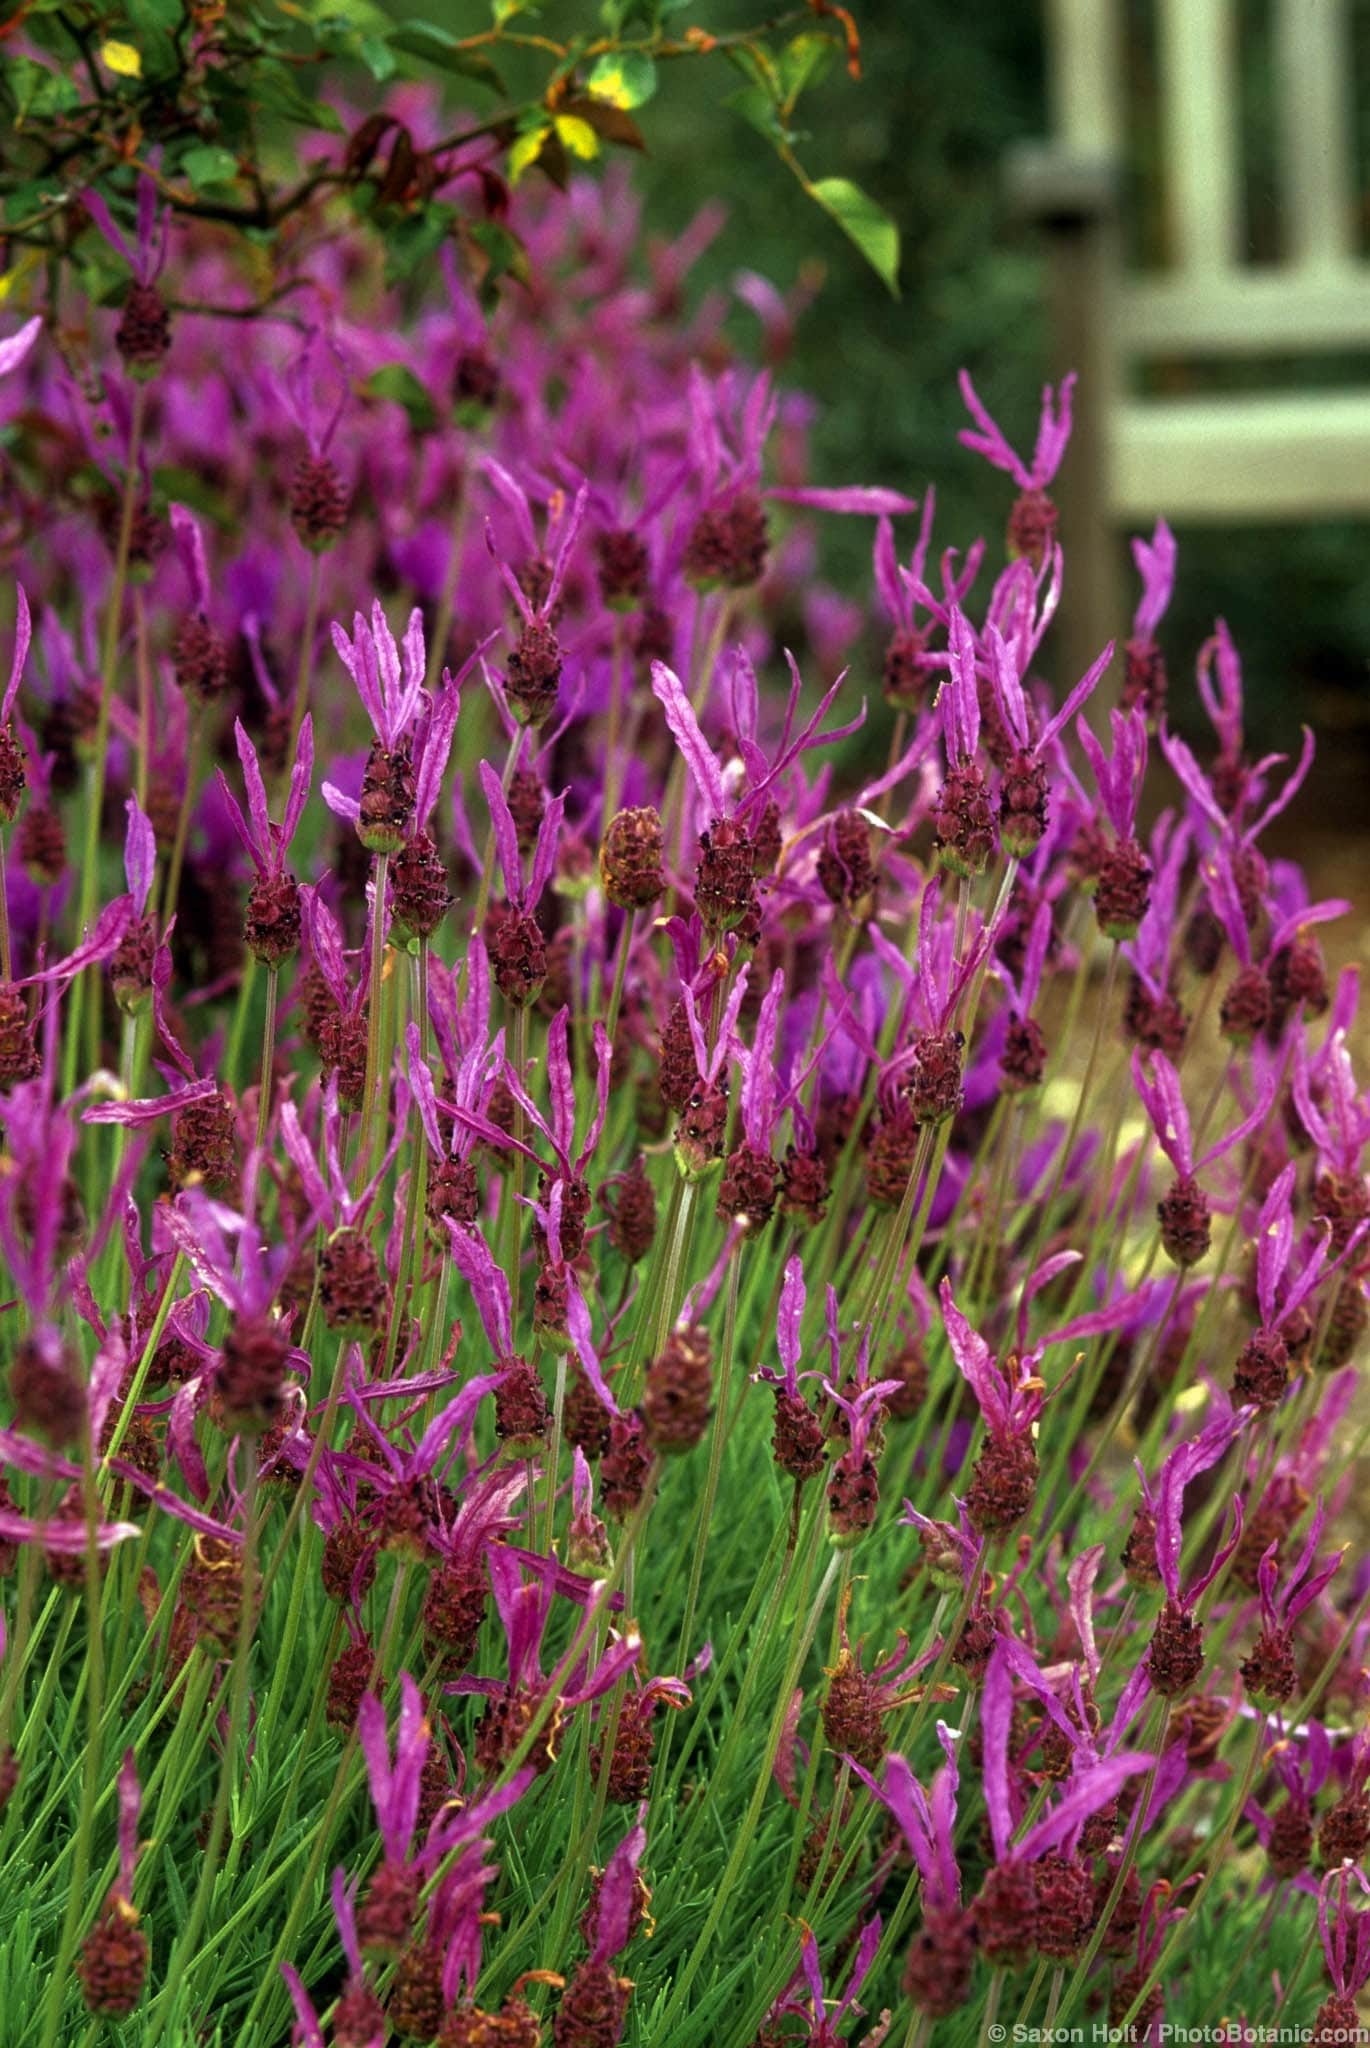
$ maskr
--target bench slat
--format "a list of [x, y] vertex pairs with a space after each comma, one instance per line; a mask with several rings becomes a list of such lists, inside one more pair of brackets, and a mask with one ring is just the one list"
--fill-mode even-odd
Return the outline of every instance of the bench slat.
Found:
[[1249, 357], [1370, 346], [1370, 265], [1328, 265], [1316, 269], [1277, 267], [1247, 271], [1216, 282], [1192, 280], [1177, 274], [1153, 275], [1144, 281], [1122, 280], [1113, 315], [1117, 348], [1130, 357], [1195, 354]]
[[1198, 400], [1129, 401], [1117, 406], [1109, 421], [1110, 512], [1121, 522], [1148, 521], [1162, 514], [1174, 522], [1278, 520], [1370, 513], [1370, 390]]
[[1234, 91], [1236, 48], [1231, 0], [1159, 0], [1162, 158], [1169, 183], [1168, 211], [1174, 260], [1181, 269], [1210, 276], [1237, 263], [1240, 249], [1237, 136]]
[[1111, 160], [1119, 151], [1123, 129], [1119, 91], [1118, 14], [1114, 0], [1047, 0], [1048, 85], [1054, 137], [1067, 153], [1088, 159]]
[[1278, 110], [1289, 255], [1294, 262], [1312, 267], [1336, 264], [1352, 255], [1353, 202], [1351, 184], [1352, 151], [1349, 120], [1350, 43], [1345, 0], [1276, 0], [1273, 57], [1278, 90]]

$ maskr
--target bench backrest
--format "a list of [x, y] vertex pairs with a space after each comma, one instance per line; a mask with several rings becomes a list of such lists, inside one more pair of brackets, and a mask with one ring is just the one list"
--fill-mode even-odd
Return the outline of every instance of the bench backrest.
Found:
[[[1237, 0], [1151, 0], [1156, 82], [1154, 159], [1162, 189], [1146, 202], [1162, 224], [1157, 262], [1145, 268], [1111, 267], [1104, 322], [1111, 510], [1127, 519], [1164, 507], [1179, 517], [1301, 517], [1370, 506], [1370, 372], [1351, 388], [1253, 387], [1249, 369], [1232, 396], [1138, 396], [1136, 370], [1147, 362], [1235, 361], [1370, 349], [1370, 266], [1361, 250], [1354, 130], [1351, 0], [1270, 0], [1270, 48], [1263, 53], [1272, 89], [1278, 254], [1253, 261], [1244, 217]], [[1056, 147], [1068, 158], [1105, 164], [1126, 154], [1135, 124], [1122, 36], [1123, 0], [1047, 0], [1051, 104]]]

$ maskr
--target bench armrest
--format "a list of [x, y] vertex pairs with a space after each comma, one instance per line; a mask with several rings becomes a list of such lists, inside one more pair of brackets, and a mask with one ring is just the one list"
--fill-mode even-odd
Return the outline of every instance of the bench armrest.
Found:
[[1077, 231], [1109, 219], [1116, 211], [1120, 178], [1117, 160], [1111, 156], [1083, 155], [1053, 142], [1020, 142], [1005, 155], [1004, 185], [1008, 203], [1016, 218], [1059, 231]]

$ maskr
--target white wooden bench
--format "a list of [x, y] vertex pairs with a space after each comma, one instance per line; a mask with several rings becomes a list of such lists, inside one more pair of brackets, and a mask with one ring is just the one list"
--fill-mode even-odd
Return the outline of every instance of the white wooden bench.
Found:
[[1010, 173], [1015, 198], [1051, 231], [1057, 367], [1079, 366], [1079, 444], [1059, 496], [1077, 593], [1088, 582], [1069, 635], [1082, 651], [1118, 629], [1115, 534], [1146, 529], [1162, 514], [1174, 522], [1285, 521], [1370, 513], [1370, 366], [1362, 384], [1330, 389], [1256, 388], [1246, 367], [1239, 392], [1152, 396], [1139, 386], [1149, 363], [1233, 364], [1370, 349], [1370, 265], [1360, 252], [1352, 109], [1351, 0], [1270, 0], [1270, 62], [1277, 114], [1279, 256], [1258, 264], [1247, 255], [1238, 113], [1237, 0], [1152, 0], [1162, 191], [1148, 196], [1163, 220], [1164, 263], [1143, 271], [1122, 266], [1117, 205], [1131, 124], [1130, 81], [1122, 50], [1123, 0], [1045, 0], [1051, 137], [1018, 153]]

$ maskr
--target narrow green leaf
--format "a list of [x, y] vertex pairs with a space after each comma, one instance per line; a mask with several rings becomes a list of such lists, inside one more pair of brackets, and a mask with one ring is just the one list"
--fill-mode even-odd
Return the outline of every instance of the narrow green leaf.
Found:
[[415, 57], [455, 75], [471, 80], [501, 94], [507, 91], [502, 75], [492, 61], [483, 54], [461, 48], [457, 38], [448, 30], [427, 20], [407, 21], [386, 38], [391, 49]]
[[772, 99], [762, 89], [749, 87], [726, 96], [722, 102], [728, 109], [736, 114], [775, 147], [787, 142], [789, 138]]
[[257, 108], [278, 114], [286, 120], [333, 133], [342, 133], [342, 123], [333, 108], [323, 99], [311, 96], [303, 90], [287, 67], [273, 59], [258, 62], [251, 72], [252, 94]]
[[199, 145], [187, 151], [182, 160], [182, 169], [194, 189], [198, 191], [207, 187], [232, 183], [238, 177], [238, 162], [232, 151], [213, 145]]
[[4, 73], [4, 82], [13, 99], [17, 121], [46, 118], [67, 111], [79, 103], [80, 94], [73, 80], [62, 72], [52, 70], [28, 57], [16, 55], [8, 58]]
[[415, 428], [421, 431], [431, 430], [437, 424], [437, 414], [430, 395], [413, 371], [403, 364], [384, 365], [372, 373], [361, 386], [362, 395], [393, 401], [401, 405]]
[[397, 68], [393, 52], [385, 40], [378, 36], [364, 36], [358, 42], [358, 54], [372, 76], [379, 83], [386, 83], [393, 77]]
[[827, 178], [807, 183], [807, 189], [814, 200], [834, 219], [860, 251], [894, 296], [898, 297], [899, 233], [896, 224], [880, 206], [851, 181], [841, 178]]
[[806, 31], [793, 38], [780, 54], [779, 68], [787, 105], [792, 106], [803, 91], [821, 82], [831, 68], [836, 52], [836, 46], [830, 37]]

